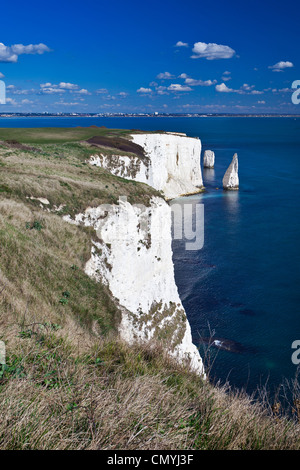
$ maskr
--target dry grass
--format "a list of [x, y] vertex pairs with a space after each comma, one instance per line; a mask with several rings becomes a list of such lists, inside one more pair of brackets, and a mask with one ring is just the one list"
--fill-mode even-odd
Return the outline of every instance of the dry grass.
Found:
[[[3, 290], [0, 300], [1, 315], [0, 320], [0, 325], [8, 325], [15, 322], [23, 323], [25, 328], [28, 323], [45, 322], [57, 324], [62, 328], [69, 329], [69, 317], [73, 320], [76, 324], [103, 334], [116, 327], [119, 322], [120, 314], [118, 307], [112, 300], [107, 288], [91, 279], [83, 272], [86, 261], [90, 258], [91, 242], [92, 235], [88, 230], [66, 223], [57, 215], [34, 209], [22, 203], [11, 200], [0, 201], [0, 280]], [[35, 223], [37, 228], [33, 228]]]
[[211, 449], [300, 449], [299, 425], [286, 419], [270, 416], [267, 409], [252, 403], [249, 397], [232, 393], [224, 388], [216, 388], [169, 360], [159, 346], [130, 347], [116, 339], [92, 340], [80, 332], [80, 342], [86, 342], [85, 351], [79, 351], [74, 337], [69, 341], [61, 337], [57, 332], [40, 329], [30, 336], [20, 337], [11, 350], [9, 345], [8, 366], [0, 383], [0, 411], [2, 418], [0, 424], [0, 449], [138, 449], [142, 450]]
[[[86, 164], [86, 159], [96, 151], [83, 144], [75, 143], [39, 145], [40, 152], [27, 152], [16, 149], [9, 149], [0, 146], [0, 196], [6, 198], [16, 198], [39, 208], [39, 201], [25, 199], [31, 196], [38, 198], [45, 197], [51, 202], [47, 209], [54, 209], [62, 205], [64, 206], [58, 214], [75, 214], [83, 211], [89, 206], [95, 207], [103, 203], [118, 203], [119, 196], [126, 196], [129, 202], [148, 205], [152, 195], [161, 195], [157, 191], [145, 184], [141, 184], [111, 175], [108, 171]], [[100, 152], [109, 153], [109, 149], [104, 149]]]

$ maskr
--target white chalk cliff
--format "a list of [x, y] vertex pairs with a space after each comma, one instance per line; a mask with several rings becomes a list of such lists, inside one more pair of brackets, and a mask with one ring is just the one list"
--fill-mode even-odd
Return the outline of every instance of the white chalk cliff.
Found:
[[[205, 377], [203, 365], [198, 349], [192, 342], [191, 329], [179, 296], [174, 276], [174, 268], [172, 259], [171, 208], [162, 197], [152, 197], [149, 207], [138, 205], [132, 205], [124, 198], [120, 198], [119, 204], [87, 208], [84, 213], [78, 214], [72, 220], [70, 216], [63, 216], [68, 222], [93, 227], [95, 232], [90, 260], [86, 263], [86, 274], [106, 284], [121, 308], [122, 318], [119, 327], [119, 335], [130, 344], [136, 341], [145, 342], [153, 338], [162, 344], [170, 354], [183, 364], [189, 364], [194, 371]], [[90, 163], [105, 168], [116, 175], [146, 183], [165, 192], [166, 196], [170, 198], [183, 194], [197, 192], [202, 185], [200, 162], [201, 145], [200, 140], [180, 135], [162, 134], [134, 134], [131, 139], [145, 149], [145, 158], [136, 157], [95, 155], [90, 159]]]
[[121, 198], [118, 205], [104, 205], [94, 208], [88, 208], [84, 213], [76, 215], [73, 221], [68, 215], [63, 218], [71, 223], [94, 227], [97, 235], [94, 240], [90, 259], [86, 265], [86, 273], [97, 280], [107, 284], [112, 294], [118, 301], [119, 305], [123, 307], [119, 333], [122, 338], [130, 343], [137, 341], [145, 342], [153, 338], [162, 344], [171, 355], [184, 364], [189, 364], [194, 371], [205, 376], [202, 361], [197, 348], [192, 342], [191, 330], [175, 284], [171, 244], [171, 208], [162, 198], [153, 196], [150, 207], [132, 205]]
[[203, 167], [206, 168], [214, 168], [215, 160], [215, 155], [213, 151], [209, 150], [205, 150], [203, 158]]
[[223, 188], [227, 190], [238, 190], [239, 188], [238, 166], [238, 157], [236, 153], [235, 153], [233, 157], [232, 161], [227, 170], [223, 178]]
[[200, 139], [188, 137], [184, 134], [166, 133], [139, 133], [130, 136], [133, 142], [139, 145], [144, 149], [145, 155], [144, 159], [138, 157], [94, 155], [89, 160], [89, 164], [100, 166], [108, 170], [115, 175], [141, 182], [146, 183], [158, 190], [163, 191], [164, 195], [167, 199], [171, 199], [180, 196], [199, 192], [203, 187], [203, 183], [200, 165], [201, 145]]

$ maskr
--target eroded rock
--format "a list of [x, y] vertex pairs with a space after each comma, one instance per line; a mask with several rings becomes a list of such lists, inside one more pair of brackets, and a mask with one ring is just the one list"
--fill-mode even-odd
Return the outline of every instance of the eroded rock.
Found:
[[236, 152], [233, 157], [232, 161], [224, 175], [223, 180], [223, 189], [228, 190], [238, 190], [239, 188], [238, 166], [238, 156]]

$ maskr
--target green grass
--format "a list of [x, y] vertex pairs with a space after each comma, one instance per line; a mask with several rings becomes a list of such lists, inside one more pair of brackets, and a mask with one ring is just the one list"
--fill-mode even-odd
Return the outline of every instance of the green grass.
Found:
[[[0, 140], [15, 140], [27, 144], [48, 144], [46, 143], [59, 144], [69, 142], [76, 142], [88, 139], [95, 136], [120, 137], [125, 137], [132, 133], [143, 132], [138, 130], [116, 129], [112, 129], [103, 127], [89, 126], [91, 127], [55, 128], [54, 127], [48, 128], [0, 128]], [[156, 131], [161, 133], [164, 131]]]
[[110, 129], [98, 127], [76, 127], [72, 128], [0, 128], [0, 140], [14, 140], [28, 144], [38, 144], [57, 143], [59, 144], [67, 142], [74, 142], [84, 140], [96, 136], [121, 136], [126, 135], [131, 132], [128, 130]]

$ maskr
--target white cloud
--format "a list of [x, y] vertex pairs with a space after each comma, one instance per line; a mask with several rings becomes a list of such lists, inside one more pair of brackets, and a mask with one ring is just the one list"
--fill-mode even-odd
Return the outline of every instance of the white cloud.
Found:
[[[57, 85], [45, 84], [43, 84], [43, 87], [41, 84], [41, 93], [44, 94], [61, 94], [66, 92], [66, 90], [64, 89], [58, 88]], [[48, 85], [50, 86], [45, 86]]]
[[4, 78], [5, 77], [4, 74], [3, 75], [0, 71], [0, 79]]
[[263, 101], [257, 101], [258, 104], [266, 104], [266, 102], [262, 100]]
[[249, 85], [245, 83], [245, 84], [242, 85], [238, 91], [237, 89], [237, 93], [242, 94], [251, 94], [255, 95], [262, 94], [265, 92], [263, 91], [255, 90], [255, 85]]
[[182, 42], [183, 41], [178, 41], [175, 46], [176, 47], [188, 47], [188, 43]]
[[278, 93], [283, 93], [292, 92], [292, 89], [288, 88], [277, 89], [275, 88], [271, 90], [272, 92], [277, 94]]
[[249, 85], [246, 83], [242, 85], [241, 90], [248, 91], [250, 91], [254, 89], [256, 87], [253, 85]]
[[[86, 89], [80, 89], [79, 85], [73, 83], [65, 82], [61, 82], [58, 84], [53, 84], [49, 82], [41, 84], [40, 85], [41, 90], [39, 92], [39, 93], [46, 94], [61, 94], [66, 92], [79, 94], [84, 95], [91, 95], [91, 93]], [[98, 90], [95, 92], [97, 93], [100, 91]]]
[[78, 89], [80, 90], [75, 90], [74, 93], [84, 95], [91, 95], [91, 93], [86, 89]]
[[167, 89], [167, 90], [172, 91], [179, 92], [177, 91], [182, 92], [190, 91], [192, 90], [189, 86], [185, 86], [180, 84], [171, 84]]
[[96, 94], [107, 94], [108, 92], [109, 91], [105, 88], [101, 88], [96, 90]]
[[18, 56], [26, 54], [42, 54], [50, 51], [49, 47], [42, 43], [34, 45], [32, 44], [28, 45], [18, 44], [10, 46], [6, 46], [2, 43], [0, 43], [0, 62], [9, 62], [14, 63], [18, 61]]
[[226, 93], [230, 92], [234, 92], [235, 90], [232, 89], [227, 87], [228, 86], [224, 83], [222, 83], [217, 85], [216, 85], [215, 89], [217, 90], [215, 91], [222, 92], [226, 92]]
[[120, 104], [118, 103], [110, 104], [106, 103], [104, 104], [99, 106], [99, 108], [111, 108], [120, 107]]
[[70, 83], [62, 82], [60, 82], [57, 86], [62, 89], [72, 90], [76, 90], [80, 87], [78, 85]]
[[23, 99], [21, 102], [21, 104], [33, 104], [34, 102], [30, 100], [26, 99]]
[[238, 89], [234, 89], [227, 87], [226, 83], [217, 84], [215, 88], [217, 92], [229, 93], [246, 94], [247, 94], [257, 95], [265, 93], [263, 91], [255, 90], [255, 86], [253, 85], [244, 84]]
[[170, 79], [174, 78], [174, 76], [168, 72], [165, 72], [158, 74], [156, 78], [160, 79], [161, 80], [166, 79]]
[[197, 80], [190, 78], [186, 78], [185, 81], [186, 84], [192, 86], [211, 86], [217, 83], [217, 80], [207, 80], [205, 81], [201, 80]]
[[147, 94], [152, 92], [152, 89], [148, 88], [146, 88], [142, 87], [137, 90], [138, 93]]
[[6, 88], [8, 93], [16, 95], [23, 95], [36, 94], [38, 93], [37, 90], [33, 89], [21, 89], [17, 88], [13, 85], [8, 85]]
[[159, 95], [166, 95], [170, 94], [166, 91], [167, 89], [167, 87], [163, 86], [160, 86], [156, 87], [156, 90]]
[[223, 81], [227, 81], [231, 80], [232, 76], [231, 78], [231, 73], [230, 71], [226, 71], [225, 72], [224, 71], [222, 75], [222, 79]]
[[76, 102], [66, 102], [61, 101], [53, 103], [56, 105], [71, 106], [81, 105], [82, 107], [82, 103]]
[[268, 67], [270, 69], [275, 72], [280, 72], [284, 70], [286, 68], [290, 68], [294, 67], [294, 64], [292, 62], [288, 61], [281, 61], [273, 65]]
[[185, 73], [183, 73], [179, 75], [178, 78], [180, 78], [184, 79], [188, 78], [188, 75]]
[[213, 43], [208, 43], [198, 42], [194, 44], [192, 58], [205, 58], [208, 60], [225, 59], [232, 58], [235, 54], [235, 50], [228, 46], [224, 45], [220, 45]]
[[6, 98], [6, 104], [9, 104], [14, 106], [18, 104], [17, 103], [14, 99], [10, 98]]

